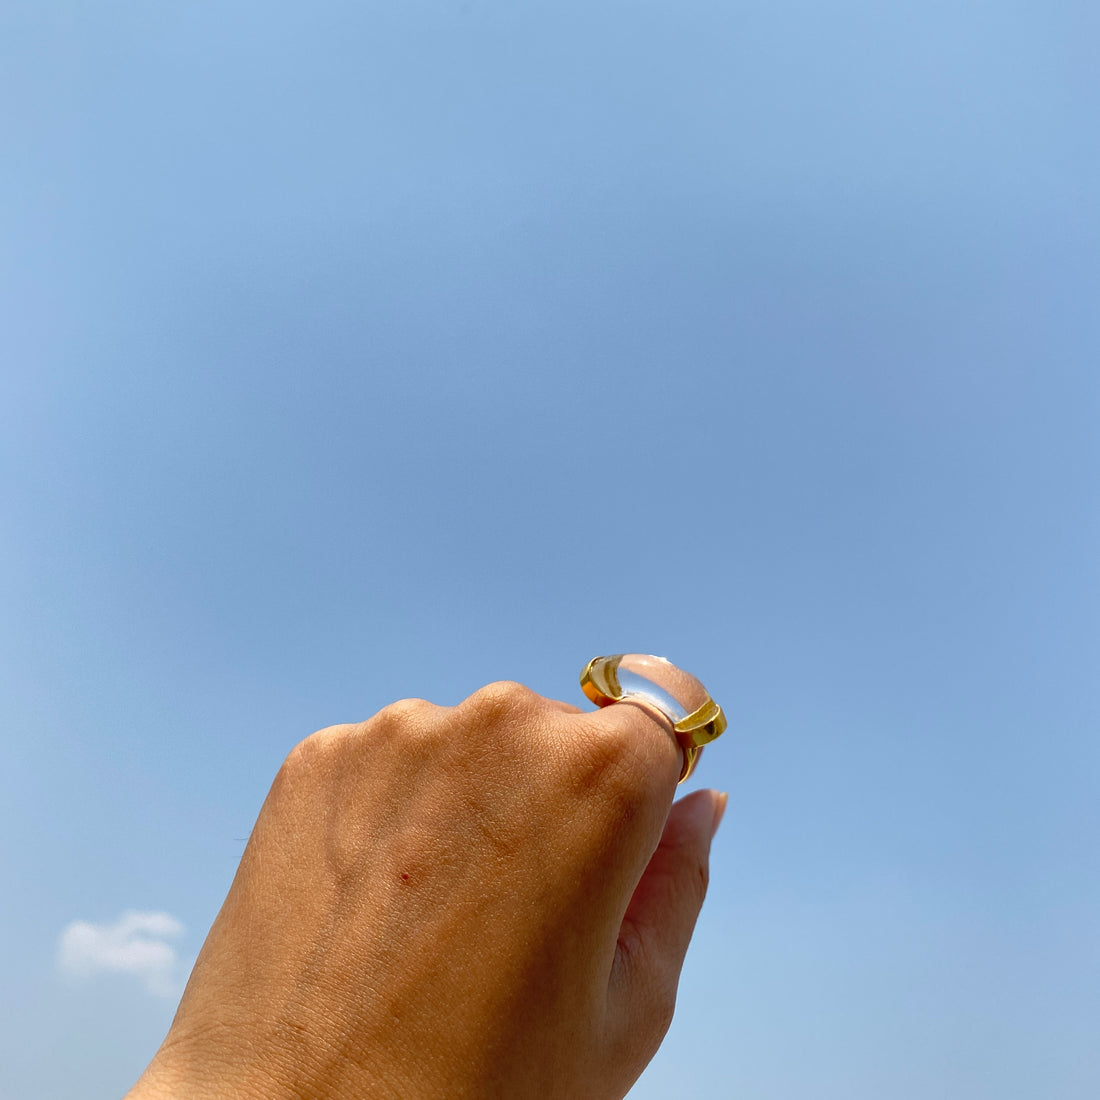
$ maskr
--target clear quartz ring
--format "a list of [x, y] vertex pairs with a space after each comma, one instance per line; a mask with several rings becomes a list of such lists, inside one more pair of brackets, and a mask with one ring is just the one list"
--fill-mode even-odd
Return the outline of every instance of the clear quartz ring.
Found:
[[581, 673], [580, 682], [585, 695], [600, 707], [626, 700], [652, 705], [669, 719], [683, 752], [683, 764], [679, 782], [683, 782], [692, 773], [703, 747], [718, 738], [727, 727], [726, 716], [699, 680], [664, 658], [645, 654], [620, 654], [593, 658]]

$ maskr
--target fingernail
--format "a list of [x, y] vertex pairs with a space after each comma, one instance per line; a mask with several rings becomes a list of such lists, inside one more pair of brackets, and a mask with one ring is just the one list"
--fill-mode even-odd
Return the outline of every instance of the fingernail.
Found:
[[728, 792], [720, 792], [716, 800], [716, 806], [713, 819], [711, 837], [713, 838], [717, 831], [720, 825], [727, 807], [729, 797]]

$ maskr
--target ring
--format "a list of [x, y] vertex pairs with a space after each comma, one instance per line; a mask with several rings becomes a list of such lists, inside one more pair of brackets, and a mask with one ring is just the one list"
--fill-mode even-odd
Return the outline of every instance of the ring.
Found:
[[701, 682], [664, 658], [645, 654], [619, 654], [592, 658], [582, 672], [580, 679], [582, 690], [592, 702], [601, 707], [625, 700], [636, 700], [653, 705], [670, 720], [683, 753], [683, 765], [678, 783], [683, 782], [692, 773], [703, 747], [718, 738], [727, 729], [727, 720], [721, 708], [710, 696]]

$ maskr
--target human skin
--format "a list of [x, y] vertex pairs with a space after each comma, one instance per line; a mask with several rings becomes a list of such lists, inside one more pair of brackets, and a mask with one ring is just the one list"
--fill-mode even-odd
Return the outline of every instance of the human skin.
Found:
[[452, 709], [410, 699], [385, 708], [363, 724], [332, 726], [305, 739], [288, 755], [265, 800], [228, 896], [202, 948], [168, 1036], [127, 1100], [333, 1098], [599, 1100], [624, 1096], [653, 1056], [671, 1020], [682, 962], [706, 892], [710, 842], [725, 807], [725, 796], [705, 789], [672, 804], [682, 756], [667, 719], [645, 706], [624, 701], [589, 714], [507, 682], [488, 685]]

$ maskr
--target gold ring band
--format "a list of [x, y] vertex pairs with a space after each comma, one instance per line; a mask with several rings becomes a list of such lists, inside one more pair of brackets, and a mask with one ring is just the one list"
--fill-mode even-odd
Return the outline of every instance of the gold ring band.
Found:
[[582, 671], [580, 679], [582, 690], [592, 702], [601, 707], [629, 699], [653, 705], [670, 720], [683, 753], [683, 764], [679, 782], [683, 782], [692, 773], [703, 747], [718, 738], [728, 726], [722, 710], [697, 679], [663, 658], [645, 654], [618, 654], [593, 658]]

